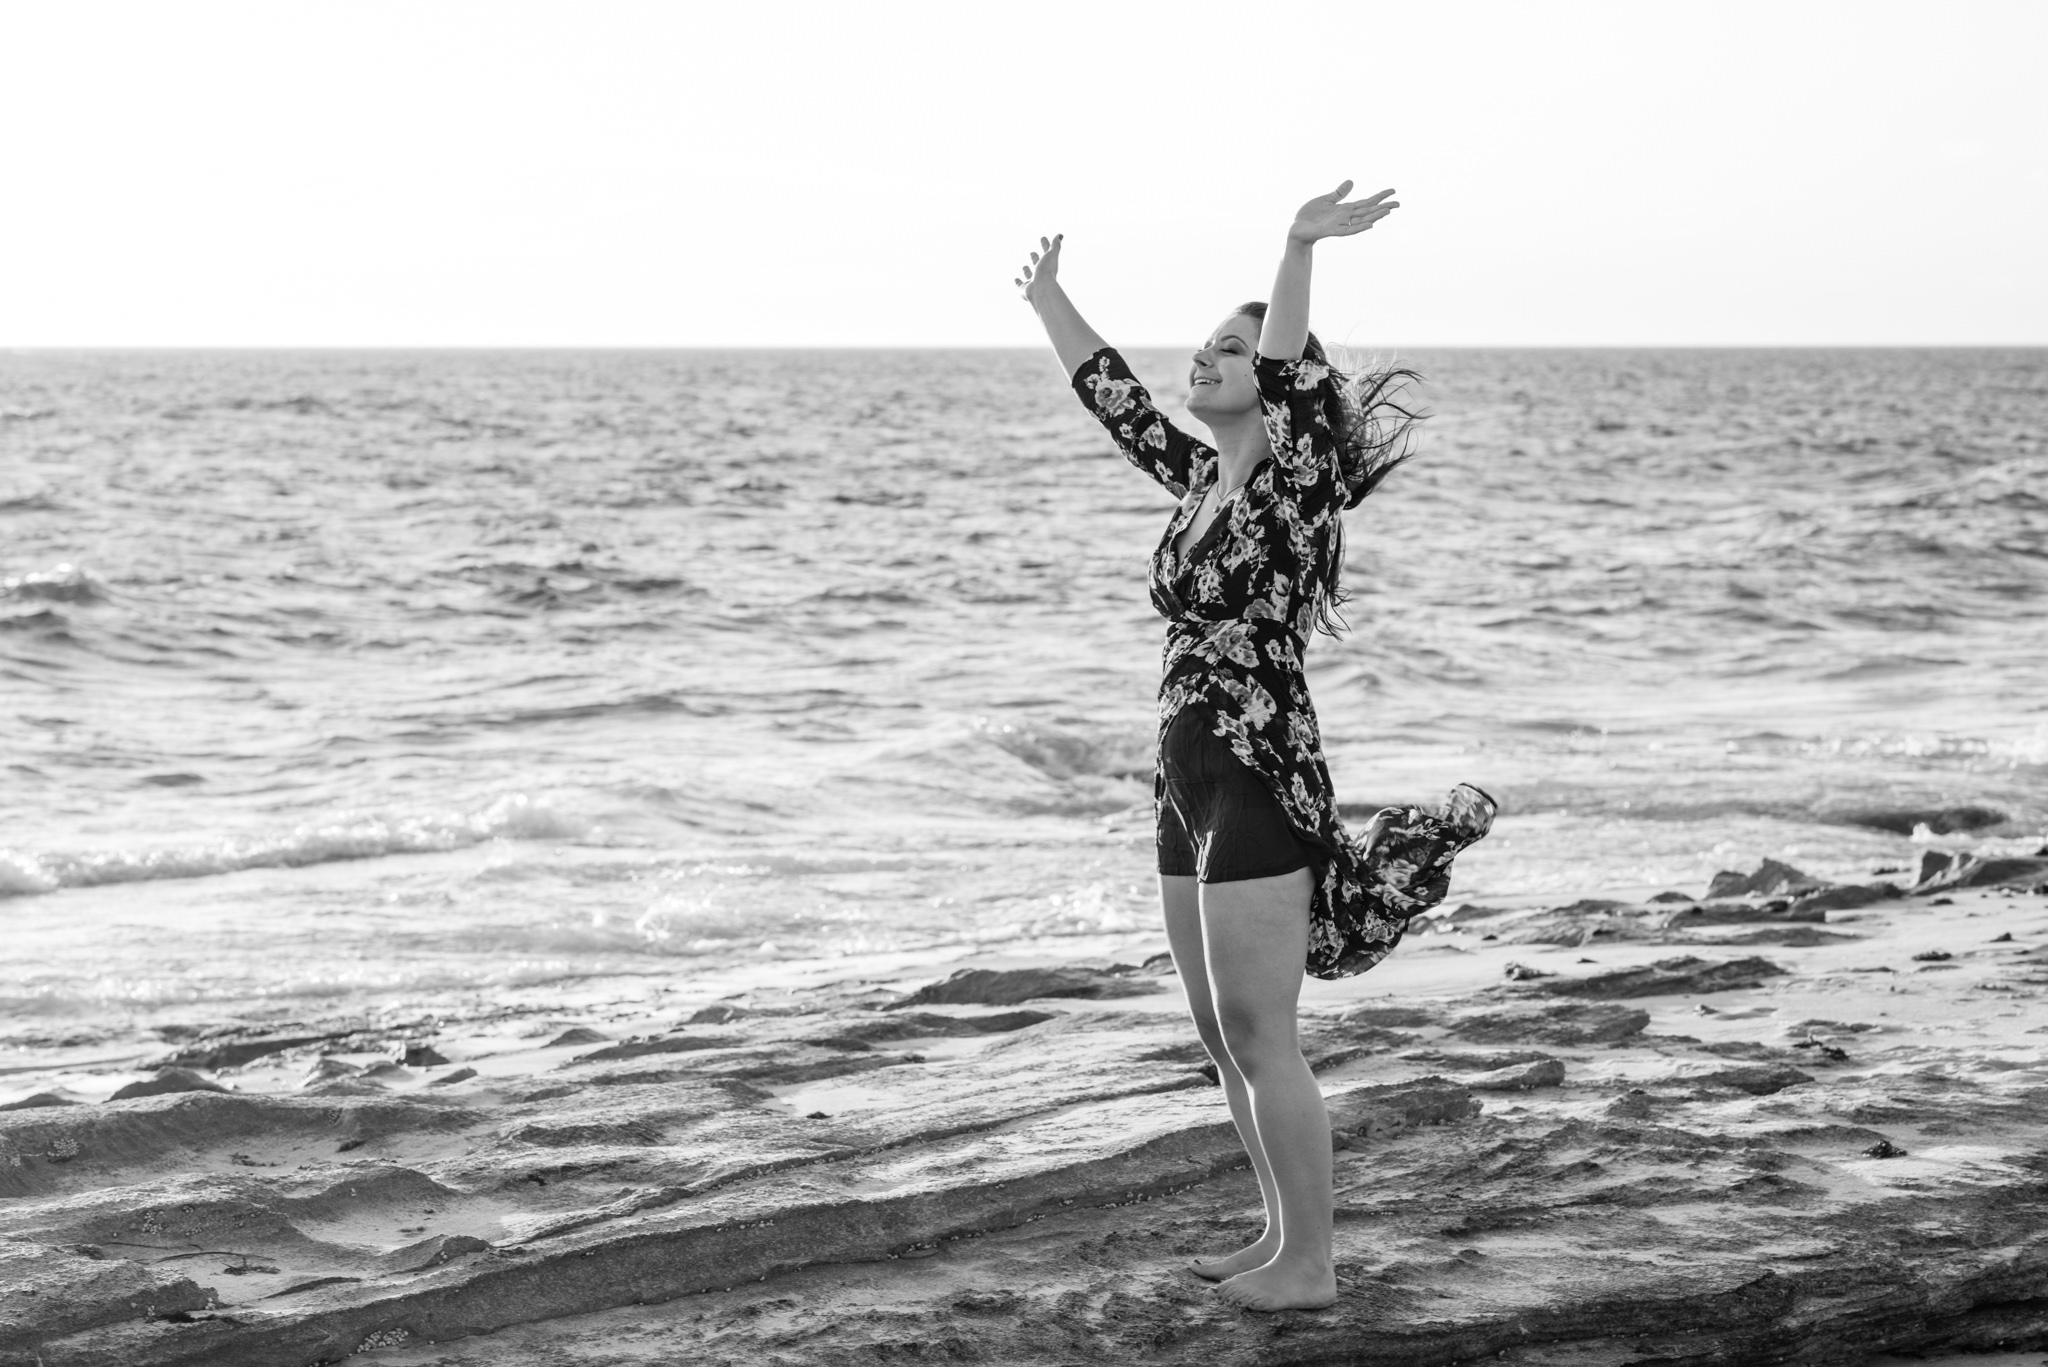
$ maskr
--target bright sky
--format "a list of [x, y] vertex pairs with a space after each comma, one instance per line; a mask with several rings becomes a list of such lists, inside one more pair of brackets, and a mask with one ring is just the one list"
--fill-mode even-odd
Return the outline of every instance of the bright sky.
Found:
[[1403, 208], [1367, 235], [1318, 248], [1316, 327], [1352, 345], [2048, 344], [2048, 5], [2039, 0], [1742, 0], [1060, 3], [749, 0], [253, 0], [0, 0], [0, 345], [1037, 345], [1042, 334], [1009, 282], [1038, 234], [1065, 231], [1068, 289], [1101, 332], [1124, 345], [1196, 343], [1235, 302], [1264, 295], [1292, 209], [1343, 179], [1398, 189]]

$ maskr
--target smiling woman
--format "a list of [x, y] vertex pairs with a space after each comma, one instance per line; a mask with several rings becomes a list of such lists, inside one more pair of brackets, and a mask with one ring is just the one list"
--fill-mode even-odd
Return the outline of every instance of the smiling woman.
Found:
[[1296, 1040], [1295, 1017], [1303, 970], [1327, 978], [1366, 971], [1394, 949], [1409, 917], [1442, 899], [1452, 857], [1489, 830], [1495, 803], [1479, 789], [1460, 784], [1441, 812], [1386, 808], [1355, 838], [1340, 823], [1301, 660], [1314, 631], [1337, 629], [1343, 517], [1405, 459], [1415, 414], [1399, 401], [1410, 371], [1384, 370], [1351, 382], [1334, 370], [1307, 325], [1313, 244], [1363, 232], [1398, 207], [1390, 191], [1347, 202], [1350, 181], [1302, 206], [1289, 229], [1271, 302], [1246, 304], [1225, 317], [1190, 359], [1188, 409], [1213, 435], [1205, 444], [1169, 425], [1119, 355], [1088, 326], [1057, 281], [1061, 240], [1045, 238], [1016, 282], [1033, 305], [1078, 394], [1131, 462], [1180, 501], [1151, 562], [1151, 599], [1168, 622], [1155, 787], [1157, 865], [1167, 934], [1198, 1032], [1211, 1056], [1265, 1199], [1267, 1230], [1243, 1251], [1191, 1266], [1233, 1303], [1257, 1311], [1327, 1306], [1337, 1295], [1331, 1256], [1331, 1161], [1327, 1110]]

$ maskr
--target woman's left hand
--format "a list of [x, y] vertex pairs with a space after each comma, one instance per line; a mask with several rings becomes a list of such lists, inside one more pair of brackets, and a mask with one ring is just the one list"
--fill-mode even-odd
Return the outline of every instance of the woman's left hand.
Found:
[[1306, 244], [1328, 237], [1353, 235], [1366, 230], [1400, 205], [1391, 198], [1395, 191], [1389, 188], [1367, 198], [1346, 202], [1343, 197], [1351, 191], [1354, 182], [1346, 180], [1331, 194], [1314, 198], [1301, 206], [1289, 231], [1289, 240]]

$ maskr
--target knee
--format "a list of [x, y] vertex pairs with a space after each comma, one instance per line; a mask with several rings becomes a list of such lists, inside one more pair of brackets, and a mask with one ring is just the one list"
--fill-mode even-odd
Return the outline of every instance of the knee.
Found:
[[1213, 1060], [1220, 1064], [1228, 1064], [1231, 1060], [1221, 1023], [1213, 1009], [1196, 1009], [1190, 1012], [1200, 1041]]
[[1252, 1082], [1260, 1072], [1290, 1061], [1289, 1054], [1298, 1052], [1292, 1021], [1276, 1020], [1271, 1013], [1248, 1009], [1234, 1009], [1226, 1006], [1218, 1009], [1217, 1018], [1221, 1042], [1239, 1072]]

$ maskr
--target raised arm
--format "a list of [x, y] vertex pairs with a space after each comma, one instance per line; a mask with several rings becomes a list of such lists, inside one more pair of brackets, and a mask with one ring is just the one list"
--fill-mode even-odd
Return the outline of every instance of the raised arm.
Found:
[[1352, 235], [1366, 230], [1397, 207], [1391, 188], [1363, 200], [1343, 202], [1353, 183], [1347, 179], [1330, 195], [1316, 197], [1302, 206], [1290, 227], [1260, 335], [1258, 354], [1273, 360], [1292, 361], [1301, 358], [1308, 338], [1313, 244], [1324, 237]]
[[1085, 321], [1059, 284], [1058, 269], [1061, 235], [1049, 239], [1041, 238], [1041, 250], [1029, 253], [1031, 264], [1024, 267], [1015, 281], [1041, 321], [1065, 374], [1071, 378], [1079, 368], [1108, 344]]
[[1041, 251], [1031, 252], [1031, 262], [1015, 281], [1034, 308], [1078, 397], [1110, 434], [1126, 459], [1178, 498], [1185, 495], [1201, 462], [1215, 460], [1215, 450], [1175, 428], [1159, 411], [1123, 359], [1086, 323], [1060, 286], [1057, 277], [1061, 238], [1041, 239]]

